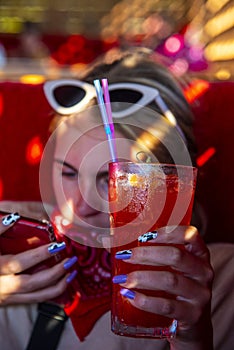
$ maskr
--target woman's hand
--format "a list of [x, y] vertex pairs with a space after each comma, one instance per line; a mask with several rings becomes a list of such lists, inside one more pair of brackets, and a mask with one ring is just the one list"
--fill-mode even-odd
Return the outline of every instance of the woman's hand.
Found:
[[[167, 298], [146, 296], [138, 292], [134, 292], [133, 299], [129, 299], [132, 305], [140, 309], [176, 319], [178, 322], [178, 329], [176, 338], [168, 340], [171, 344], [171, 349], [204, 349], [208, 350], [212, 349], [212, 330], [210, 318], [210, 312], [211, 288], [213, 277], [213, 271], [209, 259], [209, 252], [207, 248], [195, 227], [179, 226], [175, 228], [171, 227], [159, 228], [157, 238], [150, 240], [143, 246], [132, 249], [132, 253], [130, 259], [124, 260], [128, 263], [157, 266], [164, 266], [165, 270], [140, 271], [132, 272], [127, 275], [127, 281], [121, 285], [128, 289], [136, 289], [159, 290], [172, 294], [175, 298], [171, 299]], [[171, 267], [174, 271], [168, 271], [167, 267]]]
[[[32, 303], [50, 300], [62, 294], [76, 274], [76, 270], [70, 273], [70, 269], [76, 262], [78, 258], [65, 259], [54, 266], [32, 274], [24, 274], [24, 271], [49, 258], [57, 252], [66, 248], [65, 243], [53, 243], [45, 245], [14, 255], [0, 255], [0, 306], [11, 304]], [[7, 224], [7, 225], [0, 222], [0, 234], [1, 234], [14, 224], [14, 219]]]

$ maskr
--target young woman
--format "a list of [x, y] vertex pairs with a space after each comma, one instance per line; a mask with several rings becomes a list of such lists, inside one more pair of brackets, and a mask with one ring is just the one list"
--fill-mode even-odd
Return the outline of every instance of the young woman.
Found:
[[[83, 83], [79, 81], [52, 82], [45, 85], [45, 91], [49, 101], [57, 113], [53, 126], [52, 140], [46, 150], [50, 154], [51, 143], [54, 147], [51, 161], [53, 198], [48, 198], [48, 183], [45, 176], [48, 171], [48, 159], [44, 158], [45, 166], [41, 168], [41, 185], [42, 199], [47, 202], [51, 200], [48, 213], [58, 228], [74, 239], [73, 248], [76, 257], [67, 258], [53, 267], [31, 275], [23, 274], [24, 270], [48, 258], [56, 250], [65, 250], [64, 243], [57, 246], [44, 246], [13, 256], [1, 256], [0, 340], [4, 350], [25, 349], [33, 328], [37, 315], [37, 303], [52, 300], [62, 294], [74, 280], [78, 281], [80, 302], [66, 324], [58, 345], [57, 349], [102, 349], [106, 346], [110, 349], [140, 349], [144, 346], [148, 350], [154, 349], [193, 350], [207, 349], [229, 350], [233, 339], [232, 325], [233, 313], [229, 304], [233, 296], [233, 281], [230, 289], [231, 278], [223, 269], [225, 263], [227, 271], [233, 264], [233, 245], [206, 246], [196, 227], [197, 223], [201, 225], [195, 204], [194, 211], [193, 226], [179, 226], [174, 229], [173, 235], [169, 234], [166, 228], [160, 228], [156, 240], [161, 246], [154, 247], [149, 240], [148, 246], [135, 248], [128, 262], [144, 265], [164, 265], [165, 269], [158, 274], [152, 271], [140, 271], [128, 275], [123, 287], [131, 289], [130, 280], [143, 289], [171, 291], [176, 299], [149, 297], [137, 292], [131, 302], [135, 307], [158, 314], [174, 318], [178, 321], [177, 337], [170, 339], [159, 340], [151, 339], [137, 339], [117, 336], [111, 333], [109, 315], [110, 285], [110, 266], [108, 252], [100, 247], [108, 236], [109, 222], [107, 200], [108, 162], [111, 160], [93, 86], [93, 79], [108, 78], [114, 118], [118, 154], [120, 158], [135, 161], [145, 156], [164, 163], [195, 164], [195, 147], [192, 134], [192, 116], [189, 108], [178, 85], [168, 72], [151, 57], [143, 52], [125, 54], [112, 62], [101, 62], [90, 69], [83, 78]], [[169, 109], [169, 113], [163, 114], [156, 98], [158, 91]], [[17, 215], [3, 220], [0, 230], [4, 231], [17, 220]], [[213, 275], [213, 268], [217, 272], [211, 300]], [[184, 245], [184, 251], [167, 243]], [[177, 272], [168, 272], [167, 266], [173, 266]], [[212, 320], [214, 329], [214, 346], [213, 341]], [[10, 336], [6, 337], [6, 331]]]

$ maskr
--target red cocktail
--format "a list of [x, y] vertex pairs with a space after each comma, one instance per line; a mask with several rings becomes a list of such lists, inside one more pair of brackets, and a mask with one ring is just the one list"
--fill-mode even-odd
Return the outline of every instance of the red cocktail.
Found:
[[[165, 270], [165, 267], [159, 267], [143, 265], [130, 264], [122, 260], [115, 259], [116, 252], [128, 250], [141, 245], [148, 245], [152, 243], [144, 242], [144, 235], [140, 242], [137, 237], [154, 231], [163, 226], [189, 225], [191, 218], [196, 178], [196, 169], [192, 167], [160, 164], [135, 163], [123, 162], [110, 163], [109, 174], [109, 193], [110, 213], [111, 233], [113, 238], [111, 251], [112, 263], [112, 272], [113, 276], [125, 274], [138, 270]], [[117, 284], [113, 284], [112, 303], [112, 330], [117, 334], [138, 337], [161, 337], [173, 336], [175, 332], [176, 321], [168, 318], [138, 309], [132, 306], [127, 298], [123, 297], [120, 293], [121, 286]], [[166, 292], [143, 290], [137, 290], [144, 294], [154, 296], [163, 296]], [[173, 298], [172, 294], [166, 297]], [[184, 249], [181, 244], [180, 249]]]

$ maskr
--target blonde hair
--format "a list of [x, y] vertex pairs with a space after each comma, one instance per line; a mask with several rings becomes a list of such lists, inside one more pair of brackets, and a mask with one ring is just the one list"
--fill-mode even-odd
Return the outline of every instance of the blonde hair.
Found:
[[[197, 151], [193, 133], [193, 115], [190, 107], [184, 96], [181, 84], [162, 63], [158, 56], [148, 49], [140, 48], [134, 48], [134, 49], [114, 51], [112, 56], [110, 52], [100, 58], [89, 67], [84, 73], [82, 77], [83, 80], [92, 84], [94, 79], [100, 79], [104, 77], [108, 79], [109, 83], [124, 82], [133, 82], [140, 83], [147, 86], [153, 87], [159, 90], [160, 94], [167, 104], [174, 115], [180, 128], [185, 136], [188, 150], [194, 165], [196, 164], [195, 160]], [[153, 103], [146, 107], [156, 112], [158, 111], [157, 106]], [[134, 136], [134, 134], [130, 128], [127, 132]], [[157, 149], [151, 151], [159, 152], [159, 151], [157, 142]], [[142, 128], [144, 123], [142, 119]], [[169, 132], [168, 137], [170, 137]]]

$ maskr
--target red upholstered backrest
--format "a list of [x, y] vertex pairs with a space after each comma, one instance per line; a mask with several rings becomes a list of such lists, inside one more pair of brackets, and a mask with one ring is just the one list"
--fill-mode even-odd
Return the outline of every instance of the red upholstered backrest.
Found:
[[[212, 82], [200, 97], [192, 103], [192, 107], [195, 114], [195, 119], [194, 130], [197, 142], [198, 150], [198, 162], [200, 165], [198, 189], [198, 194], [208, 216], [207, 241], [225, 241], [234, 242], [233, 218], [234, 214], [234, 82]], [[205, 163], [206, 155], [209, 159]]]
[[[198, 161], [200, 165], [198, 188], [198, 195], [205, 209], [208, 216], [207, 237], [208, 241], [234, 241], [232, 218], [234, 214], [234, 151], [233, 147], [234, 135], [234, 82], [204, 83], [203, 88], [194, 101], [192, 94], [188, 95], [195, 114], [195, 122], [194, 129], [198, 146]], [[9, 82], [1, 82], [0, 87], [0, 199], [9, 200], [40, 200], [38, 173], [41, 152], [48, 138], [48, 127], [52, 117], [51, 110], [45, 98], [42, 85], [32, 85]]]
[[38, 179], [40, 156], [48, 137], [48, 127], [52, 116], [50, 107], [45, 98], [41, 84], [37, 85], [24, 84], [16, 82], [1, 82], [0, 85], [0, 198], [6, 200], [40, 200], [39, 183]]

